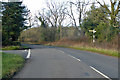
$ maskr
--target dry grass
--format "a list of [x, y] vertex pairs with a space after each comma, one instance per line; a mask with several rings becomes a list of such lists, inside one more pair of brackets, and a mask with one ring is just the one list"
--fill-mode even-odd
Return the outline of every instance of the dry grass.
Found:
[[112, 39], [114, 40], [110, 42], [104, 42], [100, 43], [96, 42], [94, 45], [92, 42], [89, 38], [86, 37], [82, 38], [84, 37], [80, 38], [71, 38], [73, 39], [68, 38], [60, 40], [55, 42], [50, 42], [46, 44], [49, 45], [63, 47], [71, 48], [81, 50], [89, 51], [98, 53], [107, 55], [112, 56], [118, 57], [118, 42], [116, 37], [116, 39]]
[[114, 50], [118, 50], [118, 38], [113, 39], [111, 42], [104, 42], [106, 41], [99, 43], [101, 42], [97, 42], [93, 44], [92, 41], [93, 40], [91, 40], [87, 37], [83, 37], [81, 38], [71, 38], [73, 39], [68, 38], [64, 39], [54, 42], [50, 42], [47, 44], [52, 45], [58, 45], [71, 46], [85, 47], [101, 48], [102, 49]]

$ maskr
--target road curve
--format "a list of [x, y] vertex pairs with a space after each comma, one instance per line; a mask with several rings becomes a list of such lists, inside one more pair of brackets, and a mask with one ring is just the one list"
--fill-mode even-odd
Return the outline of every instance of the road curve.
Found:
[[[84, 51], [77, 50], [65, 48], [54, 47], [50, 46], [36, 45], [26, 45], [32, 48], [31, 51], [31, 56], [29, 60], [27, 62], [24, 67], [19, 73], [14, 76], [14, 78], [108, 78], [110, 80], [110, 78], [118, 78], [118, 62], [117, 58], [109, 57], [110, 56], [105, 56], [100, 54], [92, 53]], [[112, 71], [109, 71], [110, 70]]]

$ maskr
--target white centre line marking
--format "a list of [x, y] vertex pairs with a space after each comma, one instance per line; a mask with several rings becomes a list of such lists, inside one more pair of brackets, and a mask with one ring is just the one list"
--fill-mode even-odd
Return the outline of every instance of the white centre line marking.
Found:
[[59, 52], [64, 53], [63, 51], [59, 50], [57, 51], [61, 51]]
[[91, 65], [90, 68], [91, 68], [98, 73], [109, 80], [113, 80], [111, 79], [107, 76], [102, 73], [93, 67]]
[[73, 57], [75, 56], [67, 55], [79, 61], [82, 61], [80, 59]]
[[28, 51], [27, 58], [26, 56], [27, 59], [30, 58], [31, 52], [30, 48]]
[[[70, 55], [67, 55], [79, 61], [81, 61], [81, 60], [74, 57]], [[64, 53], [63, 51], [59, 50], [57, 51], [61, 51], [59, 52]]]

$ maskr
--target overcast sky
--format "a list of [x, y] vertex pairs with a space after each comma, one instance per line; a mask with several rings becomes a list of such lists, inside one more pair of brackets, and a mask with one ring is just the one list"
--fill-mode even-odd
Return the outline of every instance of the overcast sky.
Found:
[[[39, 10], [41, 10], [41, 9], [46, 7], [46, 2], [48, 1], [52, 1], [50, 0], [23, 0], [23, 2], [28, 8], [32, 13], [34, 13]], [[59, 2], [72, 1], [77, 1], [75, 0], [51, 0], [54, 1]], [[109, 0], [104, 0], [105, 2], [105, 3], [109, 4]], [[103, 2], [103, 0], [98, 0], [101, 2]], [[95, 0], [90, 0], [93, 1]], [[98, 4], [98, 6], [99, 6], [99, 5]]]
[[[73, 2], [77, 0], [23, 0], [23, 4], [25, 4], [28, 8], [31, 11], [32, 15], [33, 15], [38, 12], [39, 9], [39, 11], [42, 10], [43, 8], [46, 8], [47, 5], [46, 5], [46, 3], [48, 1], [49, 3], [50, 1], [55, 1], [55, 2], [65, 2], [65, 1], [73, 1]], [[107, 4], [111, 4], [109, 3], [109, 0], [104, 0], [106, 4], [107, 3]], [[91, 3], [96, 0], [91, 0]], [[103, 2], [103, 0], [99, 0], [100, 2]], [[97, 6], [99, 6], [99, 4]], [[78, 21], [77, 24], [78, 24]], [[76, 16], [78, 16], [76, 15]], [[89, 8], [88, 8], [89, 9]], [[77, 17], [76, 17], [77, 18]]]
[[[44, 8], [46, 8], [47, 5], [46, 4], [47, 1], [49, 2], [52, 1], [59, 2], [72, 1], [73, 2], [78, 0], [20, 0], [20, 1], [23, 1], [23, 4], [27, 6], [28, 10], [29, 9], [33, 16], [35, 16], [33, 15]], [[98, 0], [101, 2], [105, 1], [106, 4], [110, 4], [110, 0]], [[18, 0], [9, 0], [14, 2], [19, 1], [19, 0]], [[91, 3], [96, 0], [89, 0], [91, 1]], [[1, 1], [9, 1], [7, 0], [0, 0]], [[99, 4], [95, 5], [98, 6], [99, 6]], [[89, 10], [89, 7], [88, 8]]]

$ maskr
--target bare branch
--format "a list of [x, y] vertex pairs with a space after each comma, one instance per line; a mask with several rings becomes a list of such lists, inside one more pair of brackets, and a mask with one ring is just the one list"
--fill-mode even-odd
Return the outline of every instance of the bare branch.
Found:
[[95, 0], [104, 8], [105, 8], [108, 13], [111, 14], [111, 13], [104, 1], [103, 0], [104, 4], [103, 6], [98, 0]]
[[120, 0], [118, 3], [117, 9], [115, 11], [115, 17], [118, 13], [120, 8]]

